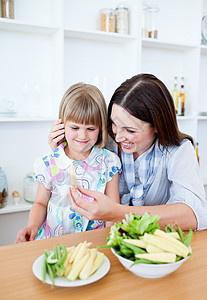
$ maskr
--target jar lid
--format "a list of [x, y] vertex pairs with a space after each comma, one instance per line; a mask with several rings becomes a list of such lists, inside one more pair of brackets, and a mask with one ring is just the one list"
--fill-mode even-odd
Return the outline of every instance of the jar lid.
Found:
[[202, 41], [205, 46], [207, 43], [207, 13], [203, 15], [202, 20], [202, 29], [201, 27]]
[[102, 8], [104, 9], [100, 9], [99, 12], [101, 14], [109, 14], [114, 13], [114, 10], [111, 8]]
[[153, 12], [158, 13], [160, 10], [161, 9], [157, 6], [149, 6], [147, 10], [150, 12]]
[[115, 10], [122, 9], [124, 9], [128, 10], [128, 6], [127, 8], [124, 4], [120, 4], [120, 6], [119, 4]]

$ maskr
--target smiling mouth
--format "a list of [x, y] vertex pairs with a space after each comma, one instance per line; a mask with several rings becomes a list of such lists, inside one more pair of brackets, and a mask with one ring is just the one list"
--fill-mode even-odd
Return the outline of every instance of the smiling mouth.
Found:
[[85, 144], [89, 142], [87, 141], [83, 141], [77, 140], [75, 141], [81, 144]]
[[124, 148], [130, 148], [132, 145], [132, 143], [127, 143], [121, 142], [121, 146]]

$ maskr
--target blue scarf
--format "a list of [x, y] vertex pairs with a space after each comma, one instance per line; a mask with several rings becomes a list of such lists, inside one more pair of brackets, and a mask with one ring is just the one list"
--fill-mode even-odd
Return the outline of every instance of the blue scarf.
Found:
[[[158, 141], [156, 141], [148, 150], [141, 155], [134, 161], [133, 154], [126, 154], [123, 150], [121, 155], [123, 168], [123, 173], [120, 178], [119, 184], [119, 188], [121, 197], [121, 203], [125, 205], [129, 205], [130, 201], [134, 206], [144, 206], [144, 199], [146, 194], [154, 180], [159, 164], [161, 158], [164, 153], [164, 147], [162, 146], [158, 147]], [[126, 193], [126, 187], [127, 185], [128, 193]]]

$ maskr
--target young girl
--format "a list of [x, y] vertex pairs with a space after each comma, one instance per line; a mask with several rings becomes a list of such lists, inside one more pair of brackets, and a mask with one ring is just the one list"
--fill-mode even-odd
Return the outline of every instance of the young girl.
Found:
[[[91, 221], [87, 219], [72, 209], [68, 200], [67, 195], [69, 186], [79, 186], [104, 193], [116, 202], [119, 202], [118, 173], [120, 170], [120, 160], [116, 154], [102, 148], [105, 144], [107, 136], [107, 110], [104, 98], [100, 91], [94, 86], [82, 83], [79, 83], [72, 86], [66, 91], [60, 104], [59, 115], [63, 122], [65, 127], [65, 139], [52, 153], [37, 160], [34, 165], [35, 175], [36, 179], [39, 183], [38, 189], [35, 201], [29, 216], [28, 227], [23, 229], [18, 232], [16, 242], [30, 241], [36, 239], [47, 238], [72, 233], [100, 228], [104, 226], [104, 222], [95, 220]], [[88, 197], [87, 201], [94, 201]]]

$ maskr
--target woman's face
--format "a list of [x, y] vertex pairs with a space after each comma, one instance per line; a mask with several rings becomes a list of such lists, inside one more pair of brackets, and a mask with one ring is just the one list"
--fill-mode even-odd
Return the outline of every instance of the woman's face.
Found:
[[155, 128], [151, 127], [151, 124], [143, 121], [133, 116], [120, 106], [116, 104], [113, 104], [111, 113], [112, 129], [115, 135], [116, 142], [120, 144], [122, 149], [126, 153], [131, 154], [133, 153], [135, 159], [143, 153], [150, 148], [154, 141], [156, 132]]

